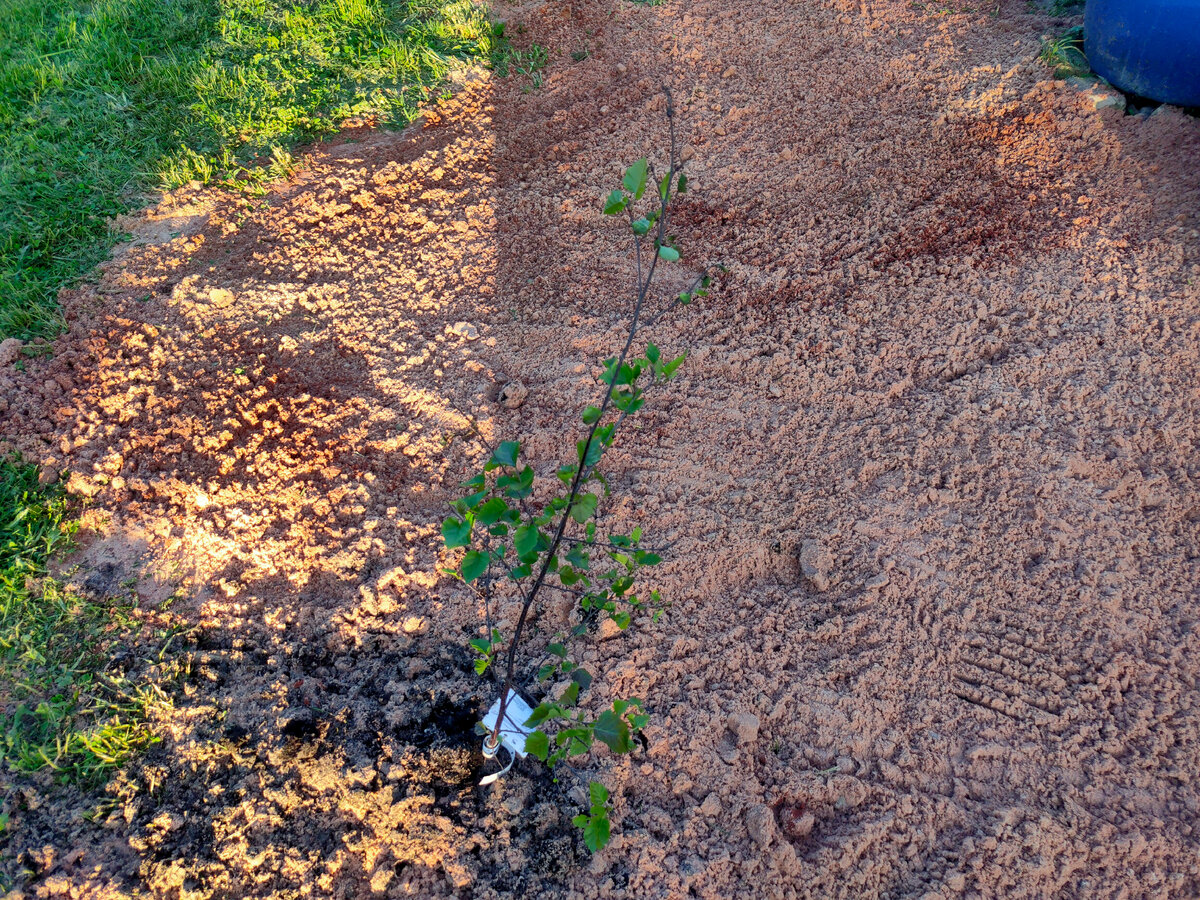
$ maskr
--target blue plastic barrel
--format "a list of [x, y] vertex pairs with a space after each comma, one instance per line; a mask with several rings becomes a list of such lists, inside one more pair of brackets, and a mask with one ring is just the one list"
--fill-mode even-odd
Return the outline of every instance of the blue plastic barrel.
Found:
[[1085, 51], [1092, 70], [1123, 91], [1160, 102], [1184, 106], [1200, 106], [1200, 0], [1087, 0], [1085, 8]]

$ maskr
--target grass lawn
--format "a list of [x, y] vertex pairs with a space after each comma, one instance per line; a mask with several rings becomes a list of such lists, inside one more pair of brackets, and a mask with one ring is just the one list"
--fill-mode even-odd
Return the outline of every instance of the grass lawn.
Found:
[[[15, 771], [51, 770], [58, 780], [92, 784], [154, 740], [144, 721], [151, 708], [166, 697], [143, 677], [151, 668], [159, 676], [176, 664], [162, 652], [170, 633], [147, 630], [130, 616], [131, 609], [114, 601], [90, 601], [51, 576], [47, 567], [52, 556], [69, 546], [74, 529], [61, 488], [38, 485], [37, 467], [0, 459], [0, 760]], [[128, 637], [151, 638], [149, 658], [134, 660], [145, 643]]]
[[145, 204], [155, 190], [198, 180], [244, 180], [278, 173], [290, 164], [289, 146], [333, 131], [348, 115], [374, 113], [387, 123], [405, 124], [456, 63], [490, 55], [493, 31], [485, 12], [469, 0], [0, 0], [0, 229], [0, 337], [45, 338], [60, 328], [56, 293], [105, 258], [114, 240], [109, 218]]

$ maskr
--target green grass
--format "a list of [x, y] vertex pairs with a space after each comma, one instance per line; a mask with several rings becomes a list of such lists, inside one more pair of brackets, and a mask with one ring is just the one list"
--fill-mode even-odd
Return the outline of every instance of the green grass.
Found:
[[105, 258], [115, 238], [109, 219], [145, 204], [157, 188], [171, 188], [190, 181], [239, 181], [278, 174], [290, 168], [290, 146], [333, 132], [347, 116], [371, 114], [386, 123], [405, 124], [459, 61], [488, 58], [494, 38], [485, 12], [468, 0], [0, 0], [0, 208], [0, 336], [50, 336], [60, 328], [56, 294]]
[[[498, 23], [494, 30], [494, 40], [490, 60], [491, 69], [500, 77], [507, 77], [512, 74], [528, 79], [529, 83], [524, 88], [525, 92], [541, 87], [543, 82], [542, 71], [549, 61], [549, 52], [545, 47], [533, 42], [527, 50], [520, 50], [514, 47], [504, 33], [505, 28], [504, 23]], [[576, 62], [586, 57], [586, 51], [583, 57], [576, 58]]]
[[1054, 69], [1054, 73], [1057, 78], [1088, 75], [1092, 71], [1084, 53], [1083, 26], [1075, 26], [1067, 30], [1055, 39], [1043, 39], [1039, 59]]
[[[166, 700], [154, 680], [172, 667], [160, 642], [150, 659], [135, 659], [140, 627], [119, 603], [89, 601], [49, 575], [49, 560], [69, 548], [74, 528], [61, 487], [38, 485], [37, 469], [13, 459], [0, 460], [0, 761], [16, 772], [52, 771], [58, 781], [92, 785], [156, 740], [145, 721], [153, 706]], [[155, 641], [169, 636], [158, 632]]]

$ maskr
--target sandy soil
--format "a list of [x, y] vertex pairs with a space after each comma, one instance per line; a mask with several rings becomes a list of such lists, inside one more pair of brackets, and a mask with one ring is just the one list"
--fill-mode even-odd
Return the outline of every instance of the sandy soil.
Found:
[[[1168, 108], [1137, 117], [1100, 109], [1037, 63], [1038, 36], [1065, 27], [1013, 1], [982, 12], [903, 3], [670, 2], [662, 7], [564, 2], [508, 10], [510, 22], [556, 53], [541, 90], [481, 77], [402, 135], [351, 130], [261, 202], [186, 190], [129, 224], [134, 239], [95, 281], [64, 298], [71, 325], [52, 358], [0, 374], [4, 435], [51, 469], [67, 468], [101, 524], [88, 556], [139, 576], [146, 597], [181, 593], [174, 612], [199, 625], [194, 679], [161, 724], [167, 740], [109, 786], [108, 818], [80, 820], [89, 797], [14, 800], [10, 852], [28, 869], [27, 896], [281, 897], [316, 896], [835, 897], [1179, 897], [1200, 895], [1200, 638], [1195, 627], [1200, 586], [1200, 393], [1200, 121]], [[567, 820], [579, 788], [525, 765], [494, 790], [470, 787], [481, 766], [468, 725], [489, 698], [462, 646], [481, 624], [475, 603], [437, 572], [439, 518], [479, 456], [468, 417], [490, 438], [518, 438], [547, 473], [570, 454], [578, 410], [595, 396], [596, 363], [620, 338], [630, 245], [597, 205], [627, 162], [663, 148], [661, 81], [677, 96], [693, 178], [675, 226], [687, 266], [726, 265], [713, 296], [656, 327], [655, 342], [692, 355], [606, 461], [617, 492], [606, 521], [674, 544], [657, 582], [674, 606], [660, 626], [588, 650], [597, 696], [641, 695], [654, 713], [648, 753], [588, 762], [615, 788], [617, 837], [591, 860]], [[529, 400], [513, 411], [496, 402], [510, 378], [529, 386]]]

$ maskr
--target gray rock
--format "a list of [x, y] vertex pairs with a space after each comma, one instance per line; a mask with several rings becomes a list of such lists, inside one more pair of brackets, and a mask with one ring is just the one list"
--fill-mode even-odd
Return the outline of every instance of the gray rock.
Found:
[[1114, 89], [1102, 85], [1098, 85], [1092, 89], [1084, 92], [1085, 101], [1091, 110], [1096, 111], [1109, 108], [1125, 109], [1126, 101], [1124, 95]]
[[755, 804], [748, 809], [746, 816], [747, 828], [751, 838], [761, 847], [765, 849], [769, 846], [774, 837], [775, 829], [775, 820], [772, 811], [765, 804]]
[[757, 740], [760, 727], [760, 719], [751, 712], [738, 712], [730, 716], [726, 726], [736, 735], [738, 743], [742, 745], [753, 743]]
[[804, 540], [799, 555], [799, 562], [802, 576], [811, 588], [819, 593], [828, 589], [830, 585], [830, 575], [834, 566], [834, 559], [832, 554], [819, 540]]

